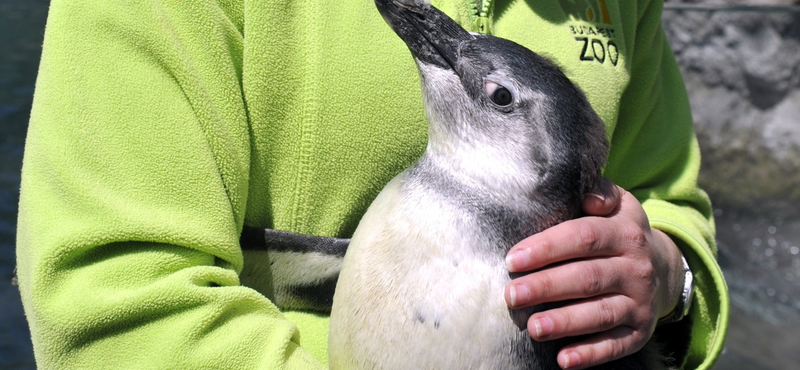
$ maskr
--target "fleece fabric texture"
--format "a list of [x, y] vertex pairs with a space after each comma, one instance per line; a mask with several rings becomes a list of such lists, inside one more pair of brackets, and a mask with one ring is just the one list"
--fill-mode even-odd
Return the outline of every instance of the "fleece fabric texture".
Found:
[[[326, 361], [327, 316], [310, 313], [279, 311], [264, 294], [241, 284], [240, 275], [246, 260], [237, 242], [243, 224], [315, 235], [349, 237], [373, 198], [391, 178], [415, 161], [425, 148], [427, 133], [416, 68], [404, 44], [383, 21], [371, 0], [336, 1], [204, 0], [181, 1], [145, 0], [128, 1], [52, 0], [24, 158], [17, 247], [19, 283], [40, 369], [278, 369], [321, 369]], [[490, 10], [491, 33], [515, 41], [555, 60], [582, 89], [607, 125], [613, 149], [604, 175], [639, 197], [653, 225], [671, 234], [680, 244], [691, 265], [697, 282], [687, 354], [677, 353], [687, 369], [710, 369], [721, 350], [727, 326], [728, 302], [725, 284], [715, 260], [714, 230], [709, 200], [695, 185], [700, 158], [682, 81], [660, 26], [661, 2], [576, 1], [501, 1]], [[472, 24], [470, 3], [443, 0], [433, 3], [467, 27]], [[254, 267], [269, 277], [267, 263]]]

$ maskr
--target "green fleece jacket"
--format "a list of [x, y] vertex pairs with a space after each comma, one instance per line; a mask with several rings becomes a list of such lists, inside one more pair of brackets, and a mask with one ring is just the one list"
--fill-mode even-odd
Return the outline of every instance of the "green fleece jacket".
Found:
[[[326, 360], [327, 317], [305, 312], [280, 312], [264, 294], [241, 283], [243, 265], [269, 280], [269, 262], [243, 254], [238, 242], [243, 224], [324, 236], [350, 237], [371, 201], [391, 178], [415, 161], [425, 148], [427, 133], [416, 67], [404, 44], [383, 21], [371, 0], [337, 1], [205, 0], [169, 1], [52, 0], [24, 158], [17, 247], [19, 284], [40, 369], [229, 369], [320, 368]], [[515, 41], [554, 60], [580, 86], [607, 125], [612, 147], [605, 175], [640, 198], [653, 226], [676, 238], [693, 269], [697, 285], [689, 321], [668, 336], [692, 335], [676, 353], [688, 369], [709, 369], [723, 346], [728, 316], [727, 289], [715, 259], [714, 231], [709, 200], [695, 185], [700, 159], [684, 86], [660, 25], [661, 2], [600, 0], [520, 1], [501, 1], [489, 8], [487, 31]], [[469, 29], [475, 26], [474, 6], [463, 1], [441, 0], [433, 3]]]

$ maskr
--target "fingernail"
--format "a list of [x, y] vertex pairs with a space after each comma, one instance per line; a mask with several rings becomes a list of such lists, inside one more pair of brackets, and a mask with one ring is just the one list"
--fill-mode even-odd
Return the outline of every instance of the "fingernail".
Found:
[[542, 317], [534, 320], [534, 326], [536, 333], [537, 337], [541, 337], [543, 336], [548, 335], [552, 332], [553, 324], [551, 320], [547, 317]]
[[578, 366], [580, 363], [580, 358], [578, 354], [574, 352], [569, 352], [563, 356], [563, 360], [562, 360], [564, 364], [563, 368], [569, 368], [574, 366]]
[[517, 250], [507, 255], [506, 259], [507, 267], [512, 272], [516, 271], [519, 269], [523, 268], [528, 265], [528, 257], [527, 253], [521, 250]]
[[584, 209], [593, 210], [596, 212], [597, 208], [604, 208], [606, 200], [606, 196], [599, 193], [591, 193], [584, 197], [583, 205]]
[[599, 193], [590, 193], [586, 195], [589, 196], [593, 197], [597, 199], [601, 202], [604, 202], [606, 198], [603, 194]]
[[515, 306], [526, 303], [530, 300], [530, 293], [529, 289], [525, 286], [521, 284], [515, 284], [510, 291], [510, 300], [511, 306]]

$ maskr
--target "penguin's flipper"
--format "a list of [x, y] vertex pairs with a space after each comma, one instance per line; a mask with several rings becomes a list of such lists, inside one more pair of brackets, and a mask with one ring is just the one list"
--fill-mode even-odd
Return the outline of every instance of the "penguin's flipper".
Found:
[[350, 241], [349, 239], [314, 236], [269, 229], [249, 227], [245, 226], [239, 241], [245, 256], [245, 265], [240, 277], [242, 284], [253, 288], [270, 298], [275, 305], [282, 309], [330, 312], [335, 288], [341, 268], [342, 261]]

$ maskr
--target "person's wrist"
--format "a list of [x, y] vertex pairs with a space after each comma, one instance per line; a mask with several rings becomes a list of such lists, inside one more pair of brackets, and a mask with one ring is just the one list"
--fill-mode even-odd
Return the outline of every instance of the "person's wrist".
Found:
[[679, 261], [677, 265], [672, 264], [673, 276], [676, 276], [674, 286], [670, 291], [669, 300], [671, 309], [665, 314], [660, 317], [657, 322], [658, 326], [665, 324], [672, 323], [682, 320], [688, 313], [691, 303], [693, 293], [694, 281], [693, 275], [684, 255], [673, 241], [665, 234], [661, 234], [668, 238], [675, 249], [676, 249], [679, 256]]

